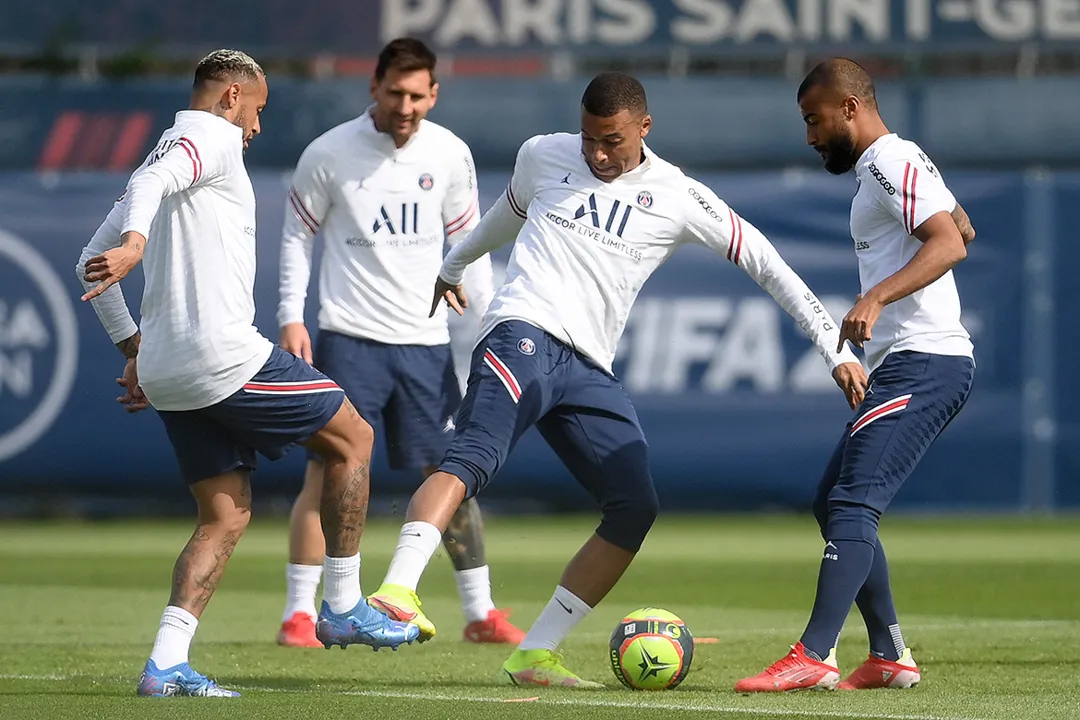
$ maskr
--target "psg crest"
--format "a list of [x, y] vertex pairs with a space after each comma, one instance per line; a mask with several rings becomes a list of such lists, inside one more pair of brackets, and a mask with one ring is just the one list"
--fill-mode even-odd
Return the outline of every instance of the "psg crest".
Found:
[[517, 347], [522, 354], [530, 356], [535, 353], [535, 344], [533, 340], [527, 337], [519, 340]]
[[653, 198], [650, 192], [647, 191], [643, 191], [638, 194], [637, 199], [637, 203], [641, 206], [646, 209], [650, 208], [653, 203]]
[[424, 191], [428, 191], [432, 189], [434, 182], [432, 175], [427, 173], [423, 173], [425, 174], [420, 175], [418, 182], [419, 187]]

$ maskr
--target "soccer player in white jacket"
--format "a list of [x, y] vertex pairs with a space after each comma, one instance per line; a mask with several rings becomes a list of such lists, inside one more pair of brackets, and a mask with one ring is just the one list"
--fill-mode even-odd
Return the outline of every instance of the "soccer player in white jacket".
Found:
[[[299, 160], [288, 195], [282, 241], [279, 308], [280, 346], [312, 363], [341, 386], [364, 419], [374, 426], [384, 423], [390, 468], [418, 470], [424, 479], [434, 471], [450, 441], [461, 393], [453, 363], [445, 307], [429, 317], [430, 287], [442, 265], [444, 240], [454, 246], [479, 223], [476, 175], [469, 147], [450, 131], [425, 119], [437, 100], [436, 57], [421, 41], [402, 37], [389, 43], [380, 53], [370, 88], [374, 104], [357, 118], [329, 130], [309, 145]], [[324, 466], [313, 453], [292, 512], [286, 605], [277, 642], [291, 646], [319, 646], [314, 629], [315, 595], [322, 570], [323, 540], [318, 511]], [[524, 636], [493, 603], [480, 512], [475, 499], [465, 500], [448, 527], [443, 542], [452, 561], [466, 620], [465, 641], [517, 643]], [[325, 242], [319, 277], [319, 331], [313, 348], [303, 317], [316, 235]], [[486, 255], [471, 266], [465, 280], [477, 311], [482, 314], [494, 291], [490, 258]]]
[[[970, 222], [929, 157], [914, 143], [890, 133], [879, 115], [873, 82], [863, 68], [848, 59], [834, 58], [816, 66], [798, 89], [798, 103], [807, 128], [807, 141], [823, 158], [826, 170], [836, 175], [855, 170], [858, 187], [851, 206], [850, 229], [859, 265], [861, 295], [842, 323], [841, 336], [864, 348], [870, 383], [864, 401], [846, 427], [820, 481], [813, 508], [825, 543], [813, 609], [803, 636], [783, 658], [758, 675], [740, 680], [737, 691], [777, 692], [821, 687], [846, 689], [909, 688], [919, 683], [921, 674], [903, 638], [893, 601], [885, 552], [878, 536], [879, 518], [932, 443], [967, 403], [974, 375], [973, 345], [961, 321], [961, 305], [951, 269], [966, 257], [966, 244], [975, 237]], [[852, 604], [857, 604], [869, 633], [870, 655], [842, 684], [834, 650]]]
[[[364, 602], [360, 590], [358, 549], [368, 494], [368, 472], [373, 434], [337, 385], [299, 359], [275, 347], [254, 327], [255, 199], [242, 151], [260, 131], [260, 114], [268, 98], [264, 71], [246, 53], [221, 49], [205, 57], [196, 68], [191, 100], [130, 179], [126, 190], [83, 251], [76, 271], [101, 321], [127, 360], [120, 383], [126, 391], [120, 400], [131, 413], [153, 406], [161, 419], [198, 508], [197, 528], [175, 564], [171, 595], [137, 689], [142, 696], [236, 697], [190, 667], [187, 653], [199, 619], [249, 521], [251, 502], [250, 478], [258, 454], [278, 460], [295, 443], [303, 444], [324, 458], [322, 521], [327, 538], [324, 564], [328, 582], [317, 632], [325, 645], [358, 643], [394, 647], [417, 637], [416, 626], [391, 622]], [[141, 259], [145, 273], [141, 329], [134, 323], [118, 284]]]
[[466, 298], [460, 285], [464, 269], [483, 254], [514, 240], [505, 283], [498, 289], [485, 316], [453, 442], [443, 462], [413, 497], [385, 583], [368, 601], [396, 617], [409, 617], [421, 627], [421, 640], [434, 636], [435, 626], [421, 613], [414, 589], [460, 501], [476, 495], [493, 478], [522, 434], [533, 425], [599, 504], [602, 516], [598, 529], [568, 565], [550, 601], [503, 669], [515, 684], [574, 687], [596, 686], [565, 669], [555, 651], [564, 638], [610, 591], [637, 553], [658, 512], [645, 438], [630, 400], [611, 370], [616, 347], [637, 294], [650, 275], [680, 246], [695, 244], [710, 248], [750, 275], [798, 322], [815, 344], [853, 408], [862, 400], [866, 377], [854, 354], [840, 342], [839, 328], [816, 297], [761, 233], [706, 187], [656, 155], [642, 142], [651, 127], [644, 88], [636, 79], [622, 73], [603, 73], [592, 80], [581, 99], [581, 133], [536, 136], [521, 146], [510, 185], [470, 236], [447, 254], [436, 288], [432, 311], [444, 300], [459, 309]]

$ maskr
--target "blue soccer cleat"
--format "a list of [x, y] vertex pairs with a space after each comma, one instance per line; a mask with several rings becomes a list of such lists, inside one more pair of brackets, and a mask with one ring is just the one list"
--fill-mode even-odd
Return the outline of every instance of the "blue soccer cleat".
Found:
[[343, 648], [351, 644], [363, 644], [378, 650], [383, 647], [389, 647], [395, 650], [402, 644], [410, 644], [418, 639], [420, 632], [416, 624], [396, 621], [371, 607], [362, 599], [353, 609], [343, 614], [332, 613], [327, 602], [323, 600], [316, 628], [316, 636], [327, 650], [336, 644]]
[[137, 688], [137, 695], [147, 697], [190, 696], [195, 697], [239, 697], [240, 693], [220, 687], [213, 681], [195, 671], [186, 662], [163, 670], [158, 669], [153, 660], [148, 660], [145, 666]]

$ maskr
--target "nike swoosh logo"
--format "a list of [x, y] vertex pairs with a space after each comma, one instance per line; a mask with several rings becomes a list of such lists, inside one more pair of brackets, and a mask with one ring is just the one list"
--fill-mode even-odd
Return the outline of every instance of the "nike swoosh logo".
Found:
[[560, 600], [556, 597], [556, 601], [568, 614], [573, 614], [573, 612], [571, 608], [566, 605]]
[[401, 534], [405, 536], [410, 536], [421, 537], [421, 534], [417, 532], [406, 532]]

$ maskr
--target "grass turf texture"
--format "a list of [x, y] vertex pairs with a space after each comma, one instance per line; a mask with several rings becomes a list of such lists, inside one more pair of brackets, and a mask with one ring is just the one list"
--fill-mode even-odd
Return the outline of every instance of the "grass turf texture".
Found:
[[[170, 583], [172, 565], [192, 526], [178, 523], [0, 524], [0, 718], [215, 718], [378, 717], [427, 718], [817, 718], [886, 720], [1080, 718], [1076, 687], [1080, 673], [1080, 520], [889, 518], [882, 529], [904, 632], [923, 671], [923, 684], [914, 690], [745, 696], [733, 692], [734, 682], [779, 658], [798, 639], [811, 607], [821, 546], [810, 518], [665, 516], [658, 522], [636, 562], [613, 592], [563, 645], [567, 667], [609, 689], [591, 692], [514, 688], [503, 684], [499, 669], [510, 648], [466, 644], [460, 640], [463, 623], [449, 563], [440, 549], [420, 587], [425, 610], [440, 629], [436, 639], [425, 645], [375, 653], [364, 647], [328, 651], [278, 648], [274, 643], [283, 605], [286, 528], [282, 522], [254, 520], [203, 618], [191, 652], [196, 669], [245, 694], [240, 700], [135, 698], [134, 685], [150, 650]], [[566, 561], [593, 529], [592, 517], [488, 520], [488, 548], [496, 603], [516, 609], [514, 620], [526, 628], [547, 601]], [[678, 690], [661, 693], [634, 693], [619, 686], [605, 656], [609, 634], [625, 613], [646, 605], [666, 608], [682, 617], [697, 637], [717, 637], [718, 644], [697, 646], [692, 671]], [[370, 524], [363, 546], [365, 590], [373, 591], [381, 579], [395, 543], [398, 521], [380, 520]], [[838, 657], [845, 675], [866, 657], [865, 631], [854, 613], [842, 638]]]

